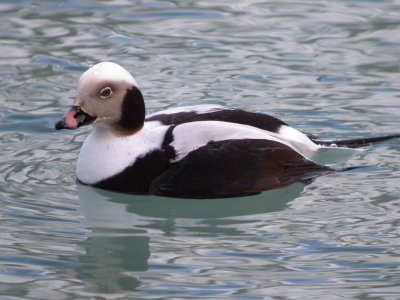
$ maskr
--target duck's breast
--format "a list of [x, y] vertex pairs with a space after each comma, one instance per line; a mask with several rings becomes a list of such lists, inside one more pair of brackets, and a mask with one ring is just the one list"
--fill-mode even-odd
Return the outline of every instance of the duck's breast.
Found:
[[79, 155], [76, 168], [76, 174], [78, 179], [82, 182], [86, 184], [92, 185], [123, 172], [127, 168], [135, 164], [141, 158], [157, 150], [161, 149], [168, 126], [161, 126], [155, 122], [147, 122], [145, 126], [140, 131], [133, 135], [129, 136], [118, 136], [110, 132], [95, 128], [90, 135], [86, 138]]

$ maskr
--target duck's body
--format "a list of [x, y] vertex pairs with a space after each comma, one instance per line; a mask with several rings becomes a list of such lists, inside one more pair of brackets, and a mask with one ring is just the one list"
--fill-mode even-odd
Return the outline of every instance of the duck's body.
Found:
[[[223, 120], [224, 111], [233, 119], [234, 113], [241, 115], [243, 111], [226, 109], [220, 106], [194, 106], [182, 108], [182, 110], [167, 110], [148, 116], [141, 130], [132, 135], [118, 135], [106, 127], [96, 126], [84, 143], [78, 158], [76, 173], [81, 182], [106, 189], [131, 193], [147, 193], [180, 197], [200, 198], [237, 196], [257, 193], [261, 191], [332, 172], [329, 168], [317, 165], [306, 159], [318, 150], [318, 146], [302, 133], [286, 125], [278, 125], [278, 121], [266, 115], [253, 114], [258, 117], [265, 116], [265, 126], [270, 126], [275, 131], [269, 131], [253, 126], [225, 121], [216, 121], [218, 116]], [[283, 171], [282, 167], [299, 166], [301, 162], [303, 170], [295, 174], [290, 170]], [[277, 123], [273, 125], [268, 123], [269, 118]], [[259, 180], [265, 181], [260, 185]]]
[[133, 77], [121, 67], [113, 63], [106, 62], [94, 66], [83, 74], [78, 84], [78, 96], [72, 109], [56, 125], [57, 129], [74, 129], [86, 124], [93, 123], [94, 129], [85, 141], [79, 155], [76, 171], [77, 177], [82, 183], [120, 192], [150, 194], [190, 198], [205, 198], [228, 197], [256, 194], [266, 190], [313, 178], [334, 172], [331, 168], [319, 165], [310, 160], [321, 147], [307, 136], [278, 119], [267, 115], [226, 108], [216, 105], [203, 105], [171, 109], [152, 114], [145, 119], [143, 98]]

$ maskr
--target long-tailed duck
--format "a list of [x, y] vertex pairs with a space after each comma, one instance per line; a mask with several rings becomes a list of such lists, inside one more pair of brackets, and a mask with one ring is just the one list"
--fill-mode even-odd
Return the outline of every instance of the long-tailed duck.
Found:
[[[223, 107], [218, 105], [201, 105], [169, 109], [145, 116], [145, 106], [143, 97], [133, 76], [118, 64], [110, 62], [102, 62], [88, 69], [79, 80], [77, 90], [77, 97], [71, 109], [55, 125], [56, 129], [76, 129], [84, 125], [93, 124], [93, 130], [84, 142], [77, 161], [76, 172], [78, 180], [84, 184], [120, 192], [150, 194], [165, 196], [189, 198], [212, 198], [250, 195], [336, 172], [329, 167], [315, 163], [310, 159], [320, 149], [330, 146], [333, 142], [322, 142], [289, 126], [284, 122], [272, 116]], [[393, 136], [335, 142], [336, 146], [356, 147], [397, 136]]]

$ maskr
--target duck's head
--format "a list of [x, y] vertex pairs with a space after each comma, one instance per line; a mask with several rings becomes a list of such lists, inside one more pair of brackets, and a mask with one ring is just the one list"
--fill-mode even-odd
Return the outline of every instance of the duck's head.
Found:
[[55, 125], [56, 130], [65, 129], [76, 129], [82, 126], [91, 124], [114, 130], [122, 134], [131, 134], [139, 130], [143, 127], [145, 115], [145, 110], [143, 97], [137, 86], [136, 81], [130, 73], [118, 64], [111, 62], [102, 62], [93, 66], [83, 73], [79, 80], [77, 90], [77, 97], [72, 107]]

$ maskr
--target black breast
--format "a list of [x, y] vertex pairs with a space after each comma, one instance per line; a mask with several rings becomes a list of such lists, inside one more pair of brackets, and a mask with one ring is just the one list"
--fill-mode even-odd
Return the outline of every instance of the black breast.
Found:
[[152, 152], [151, 152], [142, 157], [137, 159], [133, 165], [128, 167], [121, 172], [94, 185], [94, 186], [105, 189], [124, 193], [147, 194], [150, 183], [166, 169], [171, 164], [162, 151], [157, 150]]
[[94, 184], [94, 186], [105, 189], [124, 193], [145, 194], [149, 193], [149, 188], [152, 181], [156, 178], [171, 165], [170, 161], [175, 158], [175, 150], [169, 145], [172, 142], [173, 136], [172, 132], [175, 126], [171, 126], [166, 133], [161, 148], [150, 152], [136, 159], [133, 165], [127, 167], [121, 172], [98, 183]]

